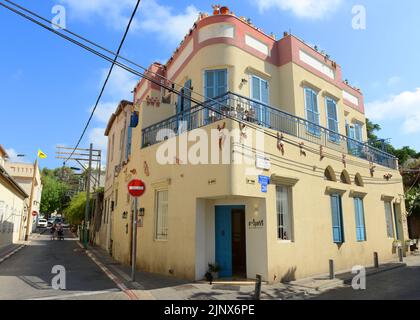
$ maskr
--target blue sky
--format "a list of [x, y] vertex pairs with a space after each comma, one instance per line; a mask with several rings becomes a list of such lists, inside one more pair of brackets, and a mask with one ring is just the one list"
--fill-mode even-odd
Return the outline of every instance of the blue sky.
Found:
[[[375, 122], [380, 123], [383, 129], [380, 136], [392, 139], [392, 143], [398, 147], [409, 145], [420, 151], [420, 80], [418, 76], [420, 43], [416, 30], [420, 30], [420, 2], [416, 0], [393, 1], [296, 0], [254, 0], [226, 1], [221, 4], [228, 5], [236, 15], [250, 17], [254, 24], [268, 33], [273, 32], [279, 37], [287, 30], [324, 50], [343, 67], [343, 77], [363, 90], [368, 115]], [[0, 40], [2, 44], [0, 52], [0, 75], [1, 101], [0, 142], [9, 152], [12, 157], [17, 153], [27, 154], [27, 161], [34, 161], [38, 147], [50, 156], [42, 162], [42, 166], [54, 167], [62, 165], [54, 156], [56, 145], [72, 145], [76, 142], [99, 92], [109, 64], [31, 23], [0, 7]], [[165, 62], [201, 11], [210, 13], [214, 1], [160, 0], [143, 0], [132, 29], [127, 38], [121, 54], [146, 66], [155, 61]], [[66, 10], [66, 23], [68, 28], [102, 44], [115, 51], [136, 0], [45, 0], [31, 1], [15, 0], [21, 4], [46, 17], [53, 18], [52, 9], [56, 4], [63, 5]], [[131, 91], [138, 79], [117, 68], [108, 86], [99, 109], [81, 146], [86, 147], [91, 140], [98, 148], [105, 148], [106, 141], [103, 134], [109, 114], [114, 110], [119, 100], [131, 98]], [[366, 8], [366, 30], [356, 30], [352, 28], [352, 7], [361, 4]]]

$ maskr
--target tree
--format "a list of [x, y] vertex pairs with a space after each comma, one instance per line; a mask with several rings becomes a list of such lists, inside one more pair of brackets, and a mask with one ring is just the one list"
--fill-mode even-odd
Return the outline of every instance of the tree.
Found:
[[41, 177], [43, 186], [42, 194], [41, 203], [40, 209], [42, 213], [49, 215], [55, 211], [61, 212], [66, 206], [70, 199], [69, 199], [67, 194], [68, 186], [64, 183], [59, 181], [54, 177], [50, 175], [46, 175]]
[[382, 150], [383, 147], [385, 147], [385, 151], [393, 155], [398, 158], [400, 165], [404, 165], [409, 159], [416, 159], [420, 158], [420, 151], [419, 153], [415, 150], [408, 146], [405, 146], [399, 149], [396, 148], [389, 143], [383, 142], [375, 133], [381, 130], [381, 126], [372, 122], [368, 119], [366, 119], [366, 124], [368, 139], [368, 143], [373, 146], [377, 148]]
[[[79, 225], [84, 219], [85, 214], [86, 198], [86, 192], [82, 192], [73, 197], [68, 206], [64, 211], [65, 216], [68, 222], [74, 225]], [[91, 201], [92, 203], [92, 199], [91, 197]]]

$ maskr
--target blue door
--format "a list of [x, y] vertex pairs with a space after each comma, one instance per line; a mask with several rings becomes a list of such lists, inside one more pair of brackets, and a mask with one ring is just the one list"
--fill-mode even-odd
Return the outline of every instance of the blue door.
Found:
[[232, 258], [232, 210], [236, 209], [240, 209], [245, 210], [245, 206], [215, 206], [215, 250], [216, 262], [220, 267], [219, 277], [232, 277], [233, 273]]

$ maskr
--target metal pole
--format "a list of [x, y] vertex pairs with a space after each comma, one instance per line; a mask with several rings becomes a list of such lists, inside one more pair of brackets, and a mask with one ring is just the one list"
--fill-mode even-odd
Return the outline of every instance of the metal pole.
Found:
[[334, 269], [334, 262], [331, 258], [329, 261], [329, 279], [331, 279], [331, 280], [335, 278]]
[[131, 279], [134, 283], [135, 279], [136, 259], [137, 249], [137, 221], [138, 215], [137, 211], [138, 205], [138, 197], [134, 198], [134, 206], [133, 221], [132, 240], [132, 260]]
[[33, 173], [31, 189], [30, 199], [26, 224], [25, 241], [28, 241], [31, 230], [30, 230], [32, 218], [33, 202], [34, 192], [36, 176], [36, 172], [38, 169], [38, 157], [35, 161], [33, 168], [34, 172]]
[[257, 274], [256, 277], [257, 280], [255, 284], [254, 296], [254, 300], [260, 300], [261, 293], [261, 289], [262, 277], [260, 274]]
[[403, 249], [400, 245], [400, 247], [398, 247], [398, 250], [399, 262], [403, 262]]
[[375, 268], [379, 268], [379, 264], [378, 253], [376, 252], [374, 252], [374, 266]]
[[91, 172], [92, 156], [93, 144], [90, 144], [89, 157], [89, 162], [87, 170], [86, 200], [85, 212], [84, 227], [84, 231], [83, 235], [84, 239], [84, 247], [86, 250], [88, 245], [87, 240], [87, 223], [89, 218], [90, 204], [90, 178]]

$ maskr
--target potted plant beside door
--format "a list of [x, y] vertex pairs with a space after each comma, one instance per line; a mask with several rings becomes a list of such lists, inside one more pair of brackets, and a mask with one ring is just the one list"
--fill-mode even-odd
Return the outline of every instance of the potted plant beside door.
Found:
[[210, 262], [208, 265], [209, 268], [208, 271], [211, 275], [213, 279], [217, 279], [219, 277], [220, 267], [217, 263], [211, 264]]

